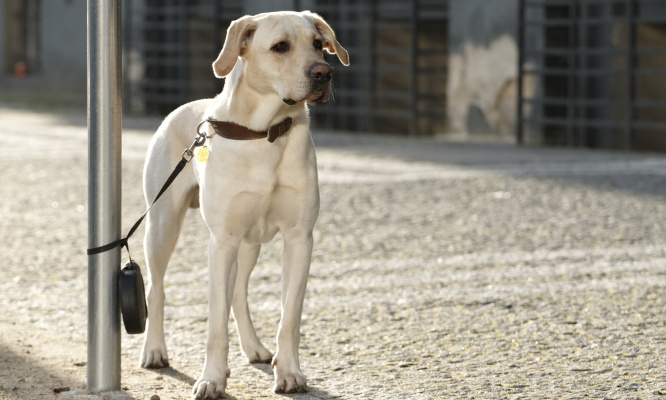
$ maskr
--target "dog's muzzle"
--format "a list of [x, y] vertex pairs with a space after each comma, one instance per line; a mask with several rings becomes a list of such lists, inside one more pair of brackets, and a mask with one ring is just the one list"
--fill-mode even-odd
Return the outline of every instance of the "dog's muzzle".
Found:
[[[310, 86], [308, 91], [309, 93], [305, 100], [310, 104], [323, 103], [327, 102], [330, 96], [332, 79], [332, 69], [327, 63], [316, 63], [311, 65], [307, 72], [307, 74], [310, 79]], [[288, 105], [294, 105], [298, 103], [298, 101], [290, 98], [286, 98], [282, 101]]]
[[330, 94], [332, 75], [332, 69], [327, 63], [314, 63], [308, 70], [308, 75], [311, 80], [311, 88], [310, 92], [311, 94], [307, 99], [308, 103], [313, 104], [320, 102], [323, 103], [327, 102]]

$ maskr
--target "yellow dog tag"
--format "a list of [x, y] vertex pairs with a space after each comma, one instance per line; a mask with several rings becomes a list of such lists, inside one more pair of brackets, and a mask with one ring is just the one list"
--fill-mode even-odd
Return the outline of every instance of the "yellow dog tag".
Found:
[[206, 147], [202, 147], [198, 149], [197, 154], [197, 161], [204, 163], [208, 160], [209, 154], [209, 149]]

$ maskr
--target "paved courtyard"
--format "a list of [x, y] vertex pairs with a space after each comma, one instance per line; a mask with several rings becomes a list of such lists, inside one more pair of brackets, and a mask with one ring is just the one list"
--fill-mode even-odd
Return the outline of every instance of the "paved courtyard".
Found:
[[[230, 399], [666, 399], [666, 155], [521, 147], [503, 145], [314, 132], [318, 153], [322, 202], [302, 327], [301, 362], [311, 390], [305, 395], [273, 395], [270, 367], [246, 365], [232, 325]], [[191, 210], [167, 276], [166, 329], [171, 368], [153, 371], [137, 368], [142, 337], [122, 334], [122, 392], [93, 395], [86, 394], [87, 270], [87, 132], [85, 115], [75, 113], [51, 114], [0, 108], [0, 247], [3, 257], [0, 279], [0, 399], [157, 399], [187, 399], [203, 364], [207, 324], [206, 230], [196, 210]], [[279, 317], [280, 239], [265, 247], [251, 281], [250, 305], [259, 336], [271, 349]], [[125, 231], [144, 210], [141, 177], [145, 148], [158, 119], [128, 119], [123, 137], [123, 226]], [[141, 230], [132, 239], [133, 256], [143, 265]]]

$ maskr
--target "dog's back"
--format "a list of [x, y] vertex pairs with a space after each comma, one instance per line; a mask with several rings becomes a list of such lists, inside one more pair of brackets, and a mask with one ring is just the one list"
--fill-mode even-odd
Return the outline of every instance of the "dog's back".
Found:
[[[180, 160], [184, 150], [189, 148], [197, 134], [196, 128], [204, 118], [205, 111], [212, 103], [214, 99], [201, 99], [182, 105], [167, 116], [151, 139], [144, 167], [143, 181], [144, 195], [148, 204], [154, 199], [161, 187], [173, 169]], [[196, 186], [192, 166], [188, 166], [178, 179], [180, 181], [187, 181], [190, 186]]]

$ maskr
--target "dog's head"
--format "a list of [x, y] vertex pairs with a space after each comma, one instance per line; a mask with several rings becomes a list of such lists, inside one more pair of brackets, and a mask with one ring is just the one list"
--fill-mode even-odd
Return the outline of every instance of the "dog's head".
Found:
[[223, 48], [213, 64], [214, 74], [220, 78], [228, 76], [237, 64], [239, 57], [243, 59], [243, 78], [249, 86], [259, 94], [275, 94], [287, 104], [291, 105], [306, 101], [311, 104], [328, 101], [331, 93], [332, 68], [323, 59], [323, 50], [331, 54], [335, 54], [344, 65], [349, 65], [349, 57], [347, 51], [339, 44], [331, 27], [318, 15], [308, 11], [298, 12], [275, 12], [243, 17], [233, 22], [229, 27]]

